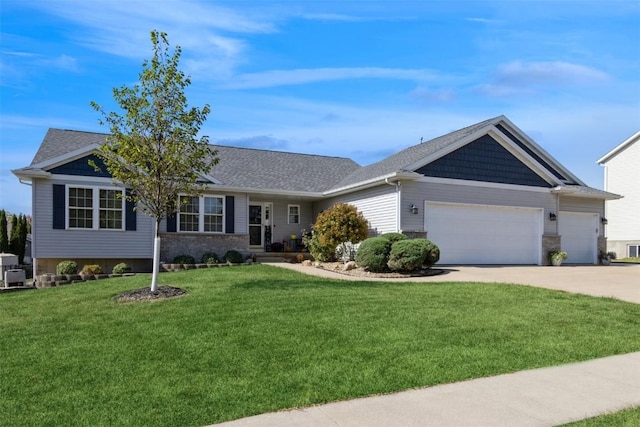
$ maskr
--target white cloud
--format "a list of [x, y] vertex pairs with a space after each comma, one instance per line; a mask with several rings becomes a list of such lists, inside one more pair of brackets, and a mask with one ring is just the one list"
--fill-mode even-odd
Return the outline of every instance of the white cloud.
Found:
[[419, 81], [430, 81], [438, 79], [438, 75], [430, 70], [422, 69], [400, 69], [373, 67], [360, 67], [358, 68], [326, 68], [279, 70], [274, 70], [257, 73], [240, 74], [223, 87], [229, 89], [236, 89], [259, 88], [290, 85], [297, 85], [325, 81], [366, 78], [389, 79]]
[[490, 82], [476, 87], [479, 92], [492, 97], [502, 97], [523, 94], [532, 94], [548, 88], [566, 87], [579, 85], [601, 83], [610, 79], [608, 74], [592, 67], [560, 61], [550, 62], [530, 62], [514, 61], [498, 67], [494, 72]]

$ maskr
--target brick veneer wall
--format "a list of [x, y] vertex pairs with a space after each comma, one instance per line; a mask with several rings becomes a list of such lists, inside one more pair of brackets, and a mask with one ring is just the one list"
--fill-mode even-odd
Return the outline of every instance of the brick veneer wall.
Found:
[[245, 255], [250, 254], [249, 243], [249, 234], [207, 234], [163, 233], [161, 236], [160, 258], [162, 262], [172, 262], [175, 257], [179, 255], [189, 255], [194, 257], [196, 262], [200, 262], [202, 255], [208, 252], [215, 252], [220, 258], [229, 250], [236, 250]]

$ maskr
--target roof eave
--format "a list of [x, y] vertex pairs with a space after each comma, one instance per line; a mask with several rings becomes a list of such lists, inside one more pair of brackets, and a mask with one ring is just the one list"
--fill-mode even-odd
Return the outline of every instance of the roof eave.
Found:
[[324, 196], [336, 196], [348, 193], [353, 191], [360, 190], [376, 186], [385, 183], [394, 183], [402, 181], [413, 181], [422, 177], [423, 175], [411, 171], [404, 170], [400, 171], [396, 171], [391, 173], [367, 180], [341, 187], [328, 190], [323, 193]]
[[596, 161], [597, 163], [602, 165], [607, 162], [613, 157], [617, 155], [619, 152], [623, 151], [626, 147], [639, 140], [640, 140], [640, 130], [633, 135], [614, 148], [606, 154]]
[[605, 200], [617, 200], [623, 198], [624, 196], [600, 190], [596, 193], [585, 193], [576, 188], [571, 188], [563, 186], [558, 186], [551, 189], [551, 193], [563, 195], [569, 195], [575, 197], [596, 199]]
[[38, 168], [32, 168], [26, 167], [28, 168], [23, 168], [19, 169], [11, 170], [12, 173], [21, 180], [30, 181], [34, 178], [43, 178], [47, 179], [51, 178], [51, 173], [50, 173]]

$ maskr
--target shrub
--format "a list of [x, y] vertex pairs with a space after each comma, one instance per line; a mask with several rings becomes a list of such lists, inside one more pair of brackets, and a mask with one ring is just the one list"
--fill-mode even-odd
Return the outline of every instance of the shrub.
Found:
[[391, 242], [392, 244], [398, 241], [408, 239], [408, 237], [401, 233], [391, 232], [389, 233], [385, 233], [379, 236], [380, 237], [385, 238]]
[[307, 246], [312, 255], [316, 260], [325, 261], [330, 261], [335, 259], [335, 248], [340, 245], [346, 245], [346, 242], [358, 243], [367, 238], [369, 232], [368, 223], [362, 213], [357, 211], [356, 207], [343, 203], [339, 203], [319, 214], [313, 227], [313, 235]]
[[399, 271], [410, 272], [420, 269], [427, 261], [427, 254], [428, 256], [432, 243], [425, 239], [411, 239], [409, 240], [402, 240], [398, 241], [392, 245], [388, 263], [387, 264], [392, 271]]
[[112, 274], [123, 274], [131, 272], [131, 267], [129, 266], [125, 263], [119, 263], [114, 266], [112, 270]]
[[59, 275], [66, 275], [70, 274], [73, 275], [77, 274], [78, 270], [77, 263], [74, 261], [68, 260], [66, 260], [59, 263], [56, 268], [56, 274]]
[[311, 238], [308, 238], [304, 240], [306, 246], [314, 260], [322, 262], [329, 262], [335, 260], [335, 247], [324, 244], [322, 242], [319, 235], [314, 233]]
[[201, 263], [206, 264], [215, 264], [220, 262], [220, 260], [217, 254], [212, 252], [208, 252], [210, 253], [205, 253], [201, 258]]
[[81, 272], [84, 274], [91, 275], [98, 274], [102, 274], [102, 269], [99, 265], [95, 264], [93, 265], [84, 265]]
[[440, 250], [438, 246], [434, 243], [428, 240], [427, 241], [429, 244], [428, 248], [428, 252], [423, 265], [429, 268], [431, 267], [439, 261], [440, 257]]
[[241, 263], [245, 260], [241, 253], [235, 250], [230, 250], [225, 253], [223, 260], [227, 262], [234, 263]]
[[179, 255], [174, 258], [173, 263], [176, 264], [195, 264], [195, 260], [193, 256], [187, 255]]
[[360, 244], [356, 256], [356, 261], [357, 265], [369, 271], [376, 272], [381, 272], [387, 270], [387, 264], [392, 245], [388, 239], [381, 237], [373, 237], [365, 240]]

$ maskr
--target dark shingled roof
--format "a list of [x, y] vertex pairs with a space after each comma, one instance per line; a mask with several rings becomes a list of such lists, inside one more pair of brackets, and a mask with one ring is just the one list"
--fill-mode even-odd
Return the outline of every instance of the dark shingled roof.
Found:
[[435, 153], [501, 118], [501, 116], [495, 118], [489, 119], [450, 133], [405, 149], [380, 161], [361, 168], [355, 171], [337, 184], [334, 188], [339, 188], [349, 186], [361, 182], [384, 176], [392, 173], [406, 170], [408, 166]]
[[[329, 189], [360, 166], [351, 159], [345, 158], [323, 156], [212, 145], [218, 151], [219, 163], [212, 168], [209, 175], [222, 183], [222, 185], [239, 188], [309, 192], [321, 192]], [[56, 129], [49, 129], [31, 165], [37, 164], [93, 144], [103, 144], [108, 134]]]

